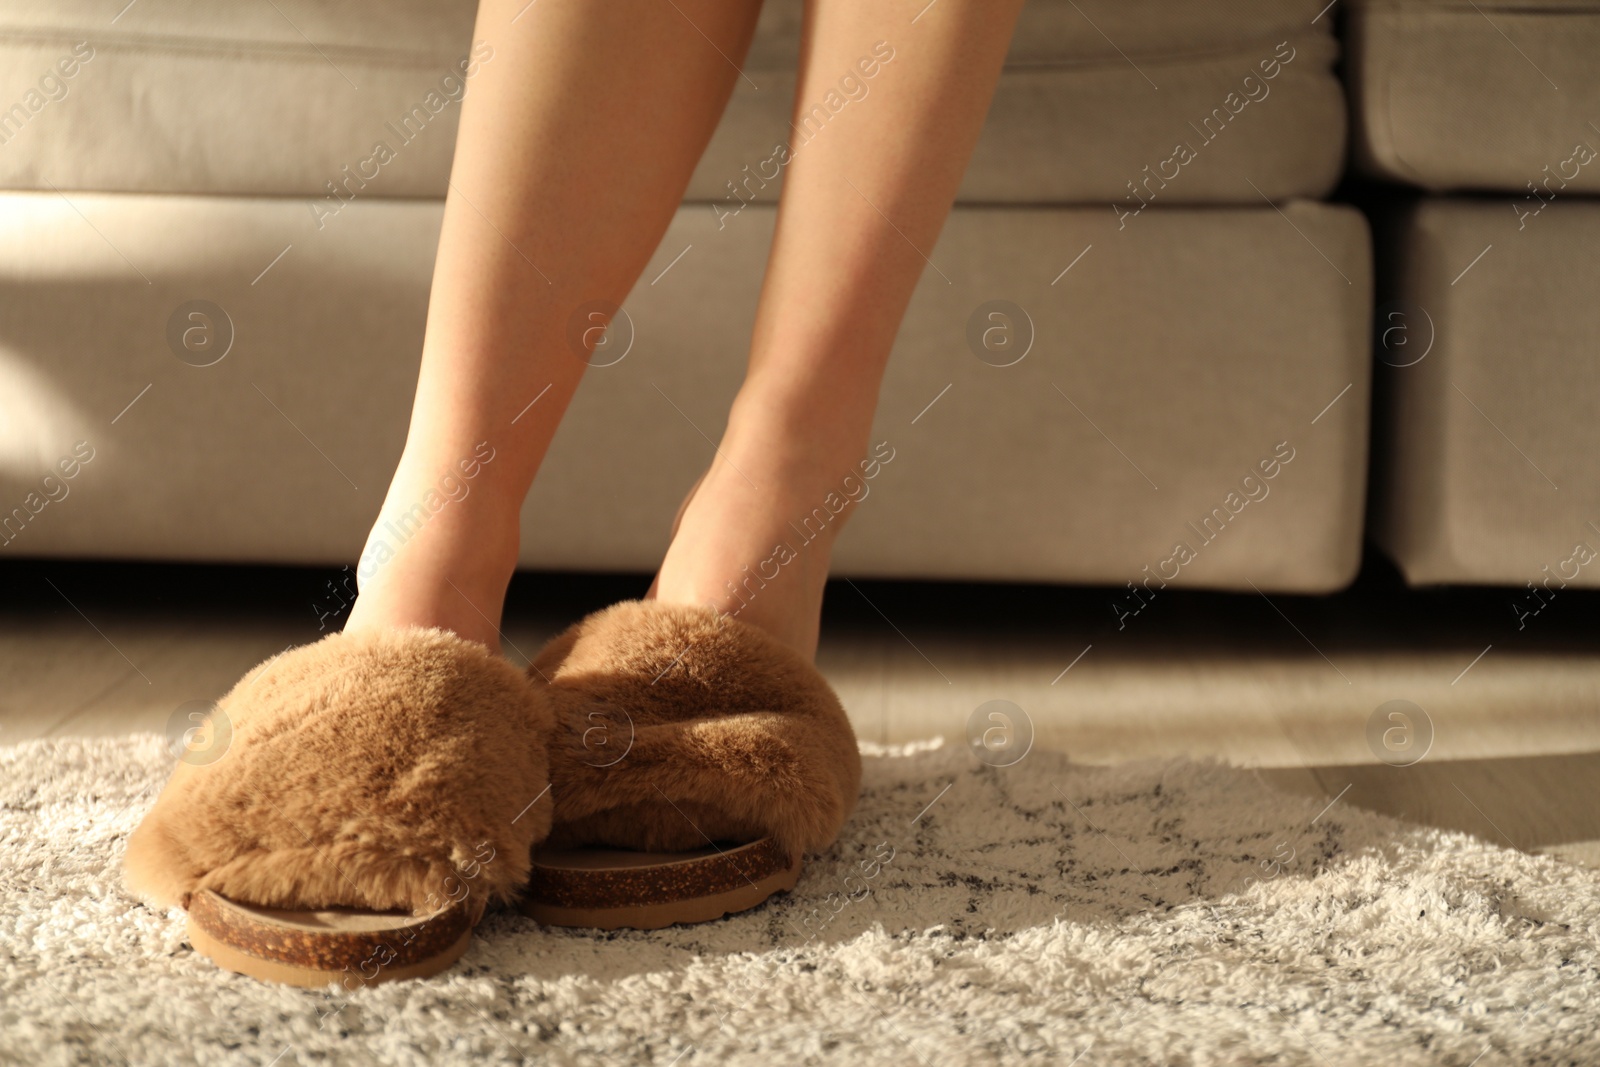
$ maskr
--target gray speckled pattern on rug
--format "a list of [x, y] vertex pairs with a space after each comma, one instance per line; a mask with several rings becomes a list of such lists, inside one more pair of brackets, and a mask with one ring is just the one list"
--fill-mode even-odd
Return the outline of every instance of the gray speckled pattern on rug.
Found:
[[127, 739], [63, 740], [0, 748], [0, 877], [4, 957], [0, 983], [0, 1060], [23, 1063], [238, 1064], [712, 1064], [1002, 1064], [1033, 1058], [1060, 1064], [1600, 1064], [1600, 874], [1580, 867], [1356, 811], [1272, 792], [1247, 771], [1181, 761], [1089, 769], [1039, 750], [1009, 769], [982, 767], [965, 750], [931, 745], [868, 752], [862, 802], [838, 846], [809, 862], [798, 890], [746, 915], [698, 927], [605, 934], [547, 930], [513, 913], [490, 914], [461, 965], [438, 979], [389, 984], [346, 997], [265, 985], [219, 971], [185, 944], [182, 918], [139, 907], [119, 886], [121, 847], [171, 767], [160, 737]]

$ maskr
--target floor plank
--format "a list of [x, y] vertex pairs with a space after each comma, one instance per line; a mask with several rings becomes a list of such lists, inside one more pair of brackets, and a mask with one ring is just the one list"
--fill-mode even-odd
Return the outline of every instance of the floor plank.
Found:
[[1600, 782], [1600, 752], [1467, 760], [1424, 760], [1406, 767], [1375, 763], [1260, 770], [1259, 775], [1274, 787], [1307, 796], [1338, 797], [1338, 802], [1416, 822], [1469, 833], [1492, 842], [1530, 852], [1600, 841], [1600, 806], [1595, 799], [1595, 785]]

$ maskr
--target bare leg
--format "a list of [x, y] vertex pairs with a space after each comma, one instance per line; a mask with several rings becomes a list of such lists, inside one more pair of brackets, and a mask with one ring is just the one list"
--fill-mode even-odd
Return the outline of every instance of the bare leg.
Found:
[[440, 626], [498, 649], [498, 623], [519, 547], [519, 509], [586, 364], [568, 345], [568, 320], [586, 302], [621, 303], [659, 242], [727, 100], [754, 27], [758, 6], [737, 0], [609, 0], [603, 2], [481, 0], [474, 39], [492, 46], [465, 98], [433, 282], [420, 377], [405, 449], [359, 569], [360, 591], [347, 630], [413, 625]]
[[[709, 603], [767, 630], [810, 658], [815, 653], [822, 596], [833, 542], [855, 505], [848, 505], [809, 542], [801, 520], [829, 500], [847, 497], [845, 476], [860, 473], [883, 372], [907, 304], [948, 214], [992, 96], [1022, 0], [940, 0], [911, 23], [914, 8], [881, 0], [809, 0], [793, 147], [756, 323], [747, 378], [733, 406], [719, 453], [688, 504], [652, 589], [666, 602]], [[848, 73], [869, 89], [821, 125], [807, 118]], [[857, 61], [877, 58], [879, 70], [867, 79]]]

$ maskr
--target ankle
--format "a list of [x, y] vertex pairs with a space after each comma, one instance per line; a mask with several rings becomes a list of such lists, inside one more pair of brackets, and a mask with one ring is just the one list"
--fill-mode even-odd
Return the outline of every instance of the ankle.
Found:
[[353, 631], [407, 627], [439, 627], [498, 650], [500, 621], [506, 590], [517, 565], [520, 543], [520, 523], [517, 511], [481, 486], [479, 490], [447, 496], [425, 489], [419, 492], [397, 480], [387, 501], [371, 531], [356, 570], [359, 593], [345, 629]]
[[808, 483], [811, 472], [805, 465], [786, 467], [769, 453], [734, 458], [725, 447], [692, 496], [649, 595], [664, 602], [707, 606], [764, 630], [809, 659], [815, 652], [821, 600], [841, 515], [827, 507], [828, 498]]

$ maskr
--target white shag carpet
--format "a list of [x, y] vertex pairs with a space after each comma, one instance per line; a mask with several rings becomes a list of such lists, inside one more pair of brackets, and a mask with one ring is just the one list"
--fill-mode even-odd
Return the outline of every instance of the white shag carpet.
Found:
[[931, 745], [868, 752], [863, 799], [838, 846], [809, 862], [797, 891], [742, 916], [698, 927], [606, 934], [548, 930], [512, 913], [490, 914], [461, 964], [444, 976], [341, 995], [269, 986], [219, 971], [185, 944], [181, 915], [152, 913], [126, 896], [117, 877], [123, 843], [171, 767], [158, 736], [68, 740], [0, 747], [0, 1061], [34, 1064], [507, 1064], [970, 1064], [1040, 1061], [1063, 1064], [1479, 1064], [1600, 1064], [1600, 873], [1436, 830], [1272, 792], [1247, 771], [1183, 762], [1086, 769], [1039, 750], [1009, 769], [982, 767], [964, 749]]

